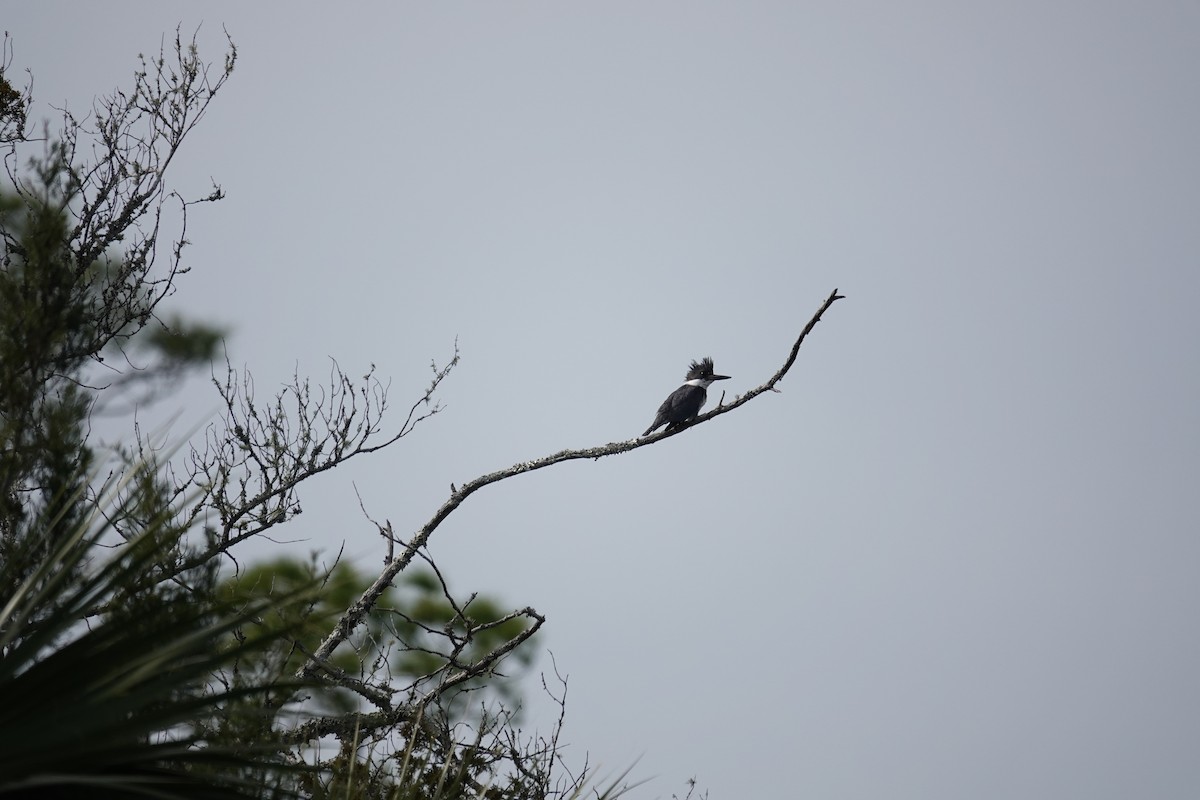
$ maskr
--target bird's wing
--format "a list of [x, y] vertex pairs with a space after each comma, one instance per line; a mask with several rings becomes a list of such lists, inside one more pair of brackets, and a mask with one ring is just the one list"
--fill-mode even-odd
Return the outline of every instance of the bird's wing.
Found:
[[659, 407], [657, 414], [662, 415], [668, 413], [674, 408], [684, 401], [688, 394], [689, 387], [685, 385], [679, 387], [668, 396]]

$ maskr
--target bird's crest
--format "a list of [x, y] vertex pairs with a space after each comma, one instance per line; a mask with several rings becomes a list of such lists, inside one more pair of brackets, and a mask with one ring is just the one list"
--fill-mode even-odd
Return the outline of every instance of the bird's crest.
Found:
[[706, 357], [699, 361], [692, 361], [686, 376], [687, 380], [701, 379], [711, 377], [714, 373], [714, 364], [711, 357]]

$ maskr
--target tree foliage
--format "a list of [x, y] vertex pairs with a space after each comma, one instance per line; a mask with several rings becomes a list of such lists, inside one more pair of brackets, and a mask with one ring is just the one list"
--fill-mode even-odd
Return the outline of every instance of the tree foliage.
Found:
[[[477, 490], [526, 472], [649, 446], [737, 408], [775, 386], [789, 370], [805, 337], [839, 296], [833, 292], [801, 332], [782, 368], [762, 385], [668, 433], [531, 459], [455, 486], [426, 523], [407, 537], [362, 513], [378, 538], [383, 567], [370, 576], [335, 558], [244, 564], [238, 558], [245, 541], [273, 534], [301, 513], [302, 487], [346, 463], [396, 445], [441, 409], [436, 395], [458, 362], [458, 346], [399, 415], [373, 366], [356, 379], [333, 362], [324, 381], [299, 376], [271, 397], [259, 396], [250, 371], [213, 370], [220, 415], [176, 451], [136, 433], [129, 448], [98, 449], [88, 436], [91, 414], [152, 399], [189, 365], [210, 365], [223, 339], [221, 330], [159, 312], [186, 272], [188, 216], [195, 205], [219, 201], [223, 190], [188, 199], [169, 188], [168, 173], [186, 139], [232, 74], [238, 52], [230, 40], [221, 66], [214, 68], [178, 33], [155, 57], [140, 57], [132, 88], [99, 98], [86, 119], [64, 111], [61, 132], [39, 143], [27, 137], [31, 91], [10, 83], [7, 39], [0, 74], [0, 138], [9, 185], [0, 195], [0, 693], [0, 794], [55, 796], [263, 797], [292, 794], [344, 798], [538, 798], [618, 795], [627, 788], [624, 774], [599, 787], [589, 766], [567, 771], [559, 755], [562, 715], [550, 733], [528, 735], [519, 725], [520, 697], [504, 677], [530, 664], [532, 643], [545, 618], [531, 607], [508, 608], [486, 596], [458, 597], [424, 548], [441, 523]], [[566, 680], [556, 675], [545, 690], [565, 710]]]
[[297, 769], [264, 739], [238, 749], [212, 741], [205, 733], [220, 728], [227, 707], [270, 701], [284, 712], [304, 682], [221, 685], [213, 680], [232, 664], [256, 654], [263, 646], [233, 635], [270, 611], [292, 609], [314, 591], [310, 583], [271, 603], [217, 604], [215, 563], [174, 570], [192, 551], [171, 507], [169, 487], [153, 462], [126, 460], [114, 476], [101, 480], [92, 465], [97, 459], [86, 437], [95, 391], [83, 380], [89, 364], [100, 359], [95, 328], [105, 278], [101, 267], [76, 268], [67, 213], [72, 201], [62, 160], [35, 161], [39, 183], [25, 182], [25, 192], [0, 200], [0, 229], [6, 242], [0, 290], [0, 793], [17, 797], [122, 797], [152, 793], [160, 797], [229, 797], [287, 788]]
[[[0, 73], [0, 121], [9, 186], [0, 198], [0, 563], [0, 701], [7, 759], [0, 766], [0, 794], [161, 792], [163, 796], [339, 792], [337, 796], [445, 796], [451, 788], [498, 797], [547, 796], [552, 747], [524, 740], [513, 723], [518, 698], [493, 670], [542, 624], [532, 611], [506, 612], [489, 598], [455, 599], [435, 565], [406, 573], [336, 651], [318, 660], [313, 653], [371, 581], [348, 564], [290, 560], [244, 566], [235, 557], [236, 546], [300, 514], [299, 485], [348, 461], [396, 443], [439, 409], [433, 394], [458, 360], [433, 369], [433, 380], [397, 429], [386, 431], [387, 389], [370, 371], [356, 382], [335, 365], [325, 386], [301, 378], [266, 403], [258, 400], [248, 371], [213, 382], [226, 412], [181, 451], [166, 452], [140, 435], [120, 451], [97, 450], [89, 439], [90, 417], [101, 405], [149, 400], [190, 364], [210, 364], [223, 334], [203, 324], [158, 314], [184, 274], [189, 211], [223, 196], [217, 185], [205, 197], [186, 199], [169, 188], [167, 174], [182, 145], [232, 73], [237, 53], [231, 41], [222, 67], [214, 71], [179, 33], [156, 57], [140, 57], [132, 88], [101, 97], [86, 119], [65, 111], [59, 136], [36, 142], [28, 137], [27, 113], [33, 99]], [[514, 670], [531, 660], [527, 647], [512, 661]]]
[[[4, 595], [0, 628], [0, 794], [13, 797], [112, 798], [146, 795], [167, 798], [268, 796], [282, 794], [311, 770], [283, 758], [284, 750], [274, 744], [263, 708], [276, 717], [293, 703], [299, 690], [320, 691], [301, 682], [213, 682], [238, 662], [256, 659], [269, 642], [238, 634], [264, 617], [276, 617], [310, 601], [316, 588], [311, 582], [284, 596], [236, 606], [213, 603], [212, 570], [189, 576], [189, 592], [175, 592], [147, 586], [145, 579], [179, 542], [153, 524], [102, 563], [90, 564], [110, 527], [98, 513], [90, 522], [77, 524], [49, 556], [41, 557], [34, 571]], [[210, 735], [226, 726], [234, 708], [258, 718], [257, 735], [248, 741]], [[98, 502], [104, 508], [116, 502], [119, 486], [109, 485]], [[274, 629], [281, 638], [294, 634], [285, 624]], [[3, 561], [3, 578], [9, 580], [11, 560]]]

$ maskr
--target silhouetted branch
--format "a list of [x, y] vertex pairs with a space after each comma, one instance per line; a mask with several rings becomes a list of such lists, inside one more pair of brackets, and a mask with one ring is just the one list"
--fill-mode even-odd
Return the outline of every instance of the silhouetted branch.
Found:
[[210, 511], [220, 516], [211, 545], [193, 559], [196, 565], [229, 550], [235, 545], [295, 517], [301, 510], [296, 491], [299, 484], [361, 455], [372, 453], [397, 442], [442, 408], [434, 393], [459, 360], [456, 342], [453, 358], [443, 367], [431, 363], [433, 377], [425, 390], [411, 405], [405, 420], [387, 439], [379, 441], [389, 403], [389, 386], [376, 379], [373, 366], [356, 382], [333, 361], [328, 384], [318, 385], [294, 375], [292, 382], [266, 404], [258, 402], [253, 381], [248, 372], [238, 373], [228, 366], [225, 381], [213, 380], [225, 407], [225, 424], [209, 426], [204, 449], [192, 448], [188, 480], [180, 484], [179, 492], [192, 485], [203, 490], [200, 499], [191, 506], [192, 522]]
[[318, 671], [318, 661], [327, 660], [336, 648], [351, 636], [396, 577], [404, 570], [442, 522], [472, 494], [487, 485], [522, 474], [576, 459], [594, 459], [626, 452], [655, 443], [741, 406], [762, 393], [773, 389], [792, 367], [802, 343], [832, 304], [843, 297], [835, 289], [802, 330], [781, 368], [767, 381], [726, 405], [721, 405], [672, 431], [665, 431], [640, 439], [632, 439], [590, 448], [563, 451], [537, 459], [518, 463], [505, 469], [486, 474], [453, 489], [450, 497], [406, 545], [402, 553], [388, 562], [377, 579], [344, 614], [310, 660], [298, 672], [298, 676], [307, 677]]
[[[231, 76], [238, 53], [229, 35], [224, 63], [214, 68], [200, 58], [195, 37], [186, 41], [177, 28], [172, 44], [163, 43], [157, 56], [140, 57], [132, 91], [117, 90], [94, 101], [90, 114], [80, 117], [62, 108], [63, 126], [56, 142], [47, 144], [45, 154], [26, 169], [13, 142], [4, 154], [4, 165], [13, 190], [25, 203], [48, 202], [65, 210], [72, 219], [66, 242], [71, 254], [78, 292], [90, 295], [88, 337], [70, 347], [63, 357], [104, 359], [99, 352], [111, 344], [123, 344], [150, 322], [160, 302], [174, 293], [177, 278], [189, 270], [182, 260], [188, 233], [188, 211], [191, 206], [224, 198], [218, 185], [206, 196], [188, 199], [168, 188], [167, 171], [186, 139], [206, 113], [209, 105]], [[156, 268], [159, 238], [164, 220], [164, 206], [178, 204], [177, 226], [165, 267]], [[28, 254], [13, 231], [4, 229], [0, 236], [8, 252], [23, 258]]]

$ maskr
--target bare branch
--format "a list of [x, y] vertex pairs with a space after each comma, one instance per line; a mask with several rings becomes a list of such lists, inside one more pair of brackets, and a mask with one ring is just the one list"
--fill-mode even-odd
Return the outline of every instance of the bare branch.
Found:
[[12, 41], [6, 31], [0, 49], [0, 147], [7, 145], [11, 153], [15, 144], [26, 140], [28, 113], [32, 105], [32, 75], [26, 70], [28, 77], [25, 90], [18, 90], [9, 79], [10, 71], [14, 54]]
[[442, 368], [432, 363], [433, 378], [422, 394], [412, 404], [402, 424], [382, 442], [383, 418], [389, 407], [389, 386], [376, 379], [374, 365], [356, 382], [332, 359], [328, 383], [319, 386], [297, 375], [266, 405], [258, 403], [254, 383], [248, 372], [237, 373], [227, 364], [225, 381], [213, 380], [224, 404], [225, 424], [209, 426], [204, 447], [192, 449], [188, 482], [204, 491], [202, 501], [193, 506], [193, 520], [211, 509], [220, 519], [213, 545], [193, 560], [202, 562], [302, 513], [296, 491], [301, 483], [357, 457], [378, 451], [411, 434], [418, 425], [443, 410], [434, 394], [460, 359], [456, 343], [453, 357]]
[[514, 619], [521, 618], [534, 619], [534, 624], [491, 651], [472, 664], [464, 665], [456, 672], [448, 674], [438, 686], [434, 696], [440, 696], [450, 689], [478, 676], [488, 673], [506, 656], [534, 635], [545, 622], [545, 618], [529, 606], [492, 623], [478, 626], [470, 631], [470, 635], [504, 624]]
[[[102, 359], [99, 352], [111, 344], [121, 345], [148, 323], [159, 303], [174, 292], [176, 278], [187, 272], [182, 253], [187, 244], [188, 210], [194, 204], [219, 200], [224, 195], [216, 184], [209, 195], [189, 201], [167, 187], [167, 172], [186, 139], [205, 114], [210, 103], [231, 76], [238, 51], [226, 33], [228, 49], [223, 66], [213, 69], [200, 58], [195, 36], [185, 42], [177, 28], [172, 45], [162, 44], [157, 57], [140, 56], [131, 92], [118, 89], [95, 100], [90, 114], [80, 119], [64, 108], [58, 141], [48, 145], [42, 158], [33, 160], [34, 179], [22, 176], [14, 141], [4, 155], [5, 167], [16, 194], [27, 203], [46, 202], [61, 208], [74, 221], [66, 235], [79, 295], [88, 299], [90, 336], [62, 357]], [[177, 232], [165, 268], [155, 269], [164, 207], [169, 202], [178, 204]], [[22, 245], [12, 231], [2, 230], [0, 235], [9, 252], [24, 257]]]
[[304, 678], [316, 673], [318, 661], [327, 659], [338, 646], [349, 638], [393, 581], [410, 563], [420, 548], [424, 547], [438, 526], [472, 494], [483, 487], [511, 477], [576, 459], [595, 459], [622, 453], [653, 444], [743, 405], [764, 392], [774, 389], [791, 368], [805, 339], [833, 303], [842, 297], [835, 289], [804, 327], [780, 369], [769, 380], [727, 405], [721, 405], [672, 431], [666, 431], [641, 439], [633, 439], [590, 448], [563, 451], [537, 459], [518, 463], [505, 469], [486, 474], [459, 486], [433, 516], [410, 540], [401, 554], [387, 564], [377, 579], [345, 613], [315, 653], [314, 658], [299, 669], [297, 674]]

